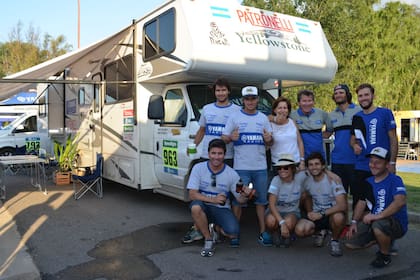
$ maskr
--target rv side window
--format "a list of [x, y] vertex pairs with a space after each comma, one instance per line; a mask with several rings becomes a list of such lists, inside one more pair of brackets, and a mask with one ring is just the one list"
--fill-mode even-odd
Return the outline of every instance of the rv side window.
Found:
[[[101, 86], [98, 82], [98, 84], [94, 84], [94, 112], [99, 112], [100, 100], [100, 92]], [[92, 80], [95, 81], [99, 82], [102, 81], [102, 74], [99, 72], [93, 75], [92, 76]]]
[[100, 102], [99, 97], [100, 89], [99, 85], [95, 84], [94, 87], [94, 112], [99, 112], [99, 103], [100, 105], [99, 100]]
[[79, 105], [84, 105], [85, 103], [85, 90], [82, 86], [79, 90], [79, 95], [78, 102], [79, 100]]
[[150, 21], [144, 25], [143, 34], [143, 60], [148, 61], [167, 54], [172, 52], [175, 48], [175, 10], [176, 9], [172, 8], [155, 18]]
[[166, 92], [165, 97], [164, 106], [165, 104], [165, 115], [164, 124], [171, 124], [185, 126], [187, 121], [187, 111], [184, 99], [182, 93], [182, 89], [171, 89]]
[[106, 94], [105, 103], [113, 103], [132, 98], [133, 94], [134, 87], [133, 82], [133, 57], [131, 54], [120, 59], [105, 66], [104, 70], [106, 83]]

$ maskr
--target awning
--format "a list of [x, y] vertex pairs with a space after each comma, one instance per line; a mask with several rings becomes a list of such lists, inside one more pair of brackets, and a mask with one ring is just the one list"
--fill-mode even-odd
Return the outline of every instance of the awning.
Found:
[[50, 60], [14, 74], [7, 76], [0, 80], [0, 100], [8, 98], [19, 92], [35, 88], [37, 83], [42, 82], [46, 82], [51, 76], [57, 76], [66, 69], [68, 70], [68, 77], [76, 81], [91, 81], [91, 75], [100, 70], [102, 66], [120, 54], [120, 48], [129, 46], [131, 34], [131, 26], [128, 26], [119, 32], [105, 39], [83, 48], [63, 55]]

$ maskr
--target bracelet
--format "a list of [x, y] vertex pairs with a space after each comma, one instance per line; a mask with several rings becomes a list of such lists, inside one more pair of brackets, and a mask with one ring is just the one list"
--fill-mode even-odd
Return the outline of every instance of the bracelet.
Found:
[[279, 221], [279, 226], [283, 225], [285, 222], [284, 218], [283, 220]]
[[357, 224], [357, 221], [353, 219], [351, 222], [351, 224]]
[[301, 157], [300, 160], [303, 161], [306, 159], [303, 157]]
[[396, 165], [396, 162], [391, 161], [390, 164], [392, 165]]

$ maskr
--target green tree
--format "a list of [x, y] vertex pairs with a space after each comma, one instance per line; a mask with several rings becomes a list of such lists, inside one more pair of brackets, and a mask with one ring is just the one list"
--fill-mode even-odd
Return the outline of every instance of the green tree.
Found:
[[[302, 17], [320, 22], [337, 59], [338, 63], [338, 71], [333, 81], [329, 84], [309, 86], [316, 92], [317, 106], [329, 111], [335, 106], [331, 99], [332, 87], [338, 83], [347, 83], [353, 89], [362, 82], [368, 82], [373, 84], [377, 90], [376, 104], [394, 109], [405, 110], [420, 109], [419, 86], [419, 71], [420, 25], [419, 8], [396, 2], [387, 3], [383, 8], [378, 0], [348, 1], [344, 0], [286, 0], [278, 1], [248, 0], [243, 2], [247, 5]], [[294, 96], [297, 89], [286, 89], [285, 94], [295, 100]]]
[[22, 23], [20, 21], [12, 30], [9, 35], [9, 41], [4, 43], [0, 44], [0, 77], [2, 77], [20, 71], [48, 60], [72, 50], [72, 46], [66, 43], [65, 38], [63, 35], [54, 38], [48, 34], [45, 34], [42, 44], [41, 43], [39, 32], [34, 29], [32, 25], [30, 25], [25, 35], [23, 35]]

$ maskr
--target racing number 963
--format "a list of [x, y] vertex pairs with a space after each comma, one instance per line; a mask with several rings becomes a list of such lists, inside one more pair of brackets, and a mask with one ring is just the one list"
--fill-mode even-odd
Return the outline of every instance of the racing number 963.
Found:
[[163, 153], [164, 166], [177, 167], [177, 153], [176, 149], [165, 149], [164, 148]]

